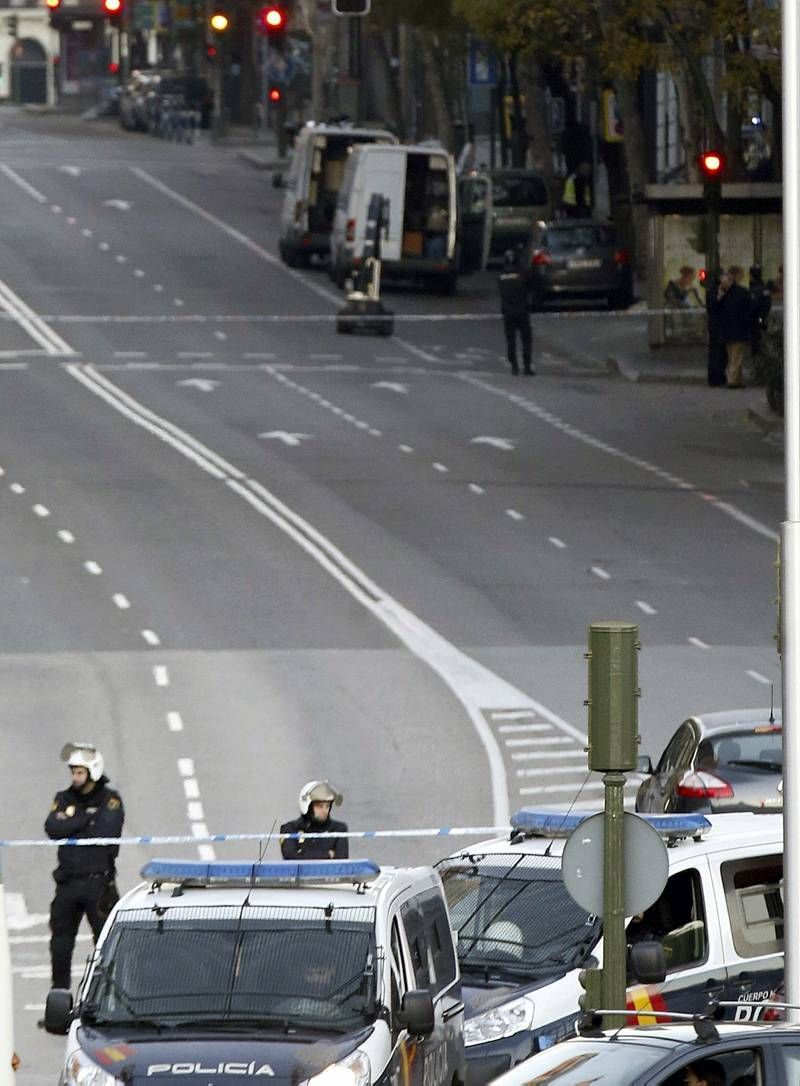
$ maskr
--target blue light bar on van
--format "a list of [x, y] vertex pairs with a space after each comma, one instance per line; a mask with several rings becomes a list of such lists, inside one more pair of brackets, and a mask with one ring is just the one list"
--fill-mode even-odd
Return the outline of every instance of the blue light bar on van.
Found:
[[218, 885], [227, 883], [284, 886], [297, 885], [304, 882], [340, 882], [361, 883], [373, 880], [380, 874], [380, 867], [370, 860], [350, 860], [346, 861], [328, 860], [266, 863], [229, 862], [221, 861], [205, 862], [189, 860], [155, 859], [145, 864], [141, 870], [142, 878], [155, 882], [191, 883], [199, 886]]
[[[522, 808], [511, 817], [512, 830], [526, 834], [548, 837], [567, 837], [580, 825], [595, 814], [602, 813], [593, 811], [565, 812], [532, 808]], [[696, 837], [710, 831], [711, 824], [706, 817], [700, 814], [673, 814], [661, 815], [637, 814], [636, 816], [649, 823], [659, 834], [668, 838]]]

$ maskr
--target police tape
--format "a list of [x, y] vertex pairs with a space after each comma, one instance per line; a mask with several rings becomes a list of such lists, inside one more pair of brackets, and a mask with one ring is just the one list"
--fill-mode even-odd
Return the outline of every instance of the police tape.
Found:
[[124, 837], [47, 839], [12, 839], [0, 840], [0, 848], [45, 847], [63, 847], [188, 844], [196, 845], [206, 843], [264, 841], [275, 839], [301, 839], [312, 835], [316, 839], [343, 839], [426, 838], [455, 836], [476, 837], [510, 833], [511, 825], [499, 826], [443, 827], [413, 829], [315, 832], [311, 834], [300, 832], [283, 833], [274, 831], [267, 831], [259, 833], [189, 835], [145, 835]]

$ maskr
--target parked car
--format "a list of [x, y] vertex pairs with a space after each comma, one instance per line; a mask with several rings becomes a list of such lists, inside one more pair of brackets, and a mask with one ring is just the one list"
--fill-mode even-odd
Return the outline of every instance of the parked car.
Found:
[[501, 256], [507, 250], [527, 243], [532, 228], [540, 221], [550, 219], [553, 213], [552, 201], [545, 180], [535, 172], [522, 169], [497, 169], [489, 171], [492, 195], [492, 220], [490, 257]]
[[586, 220], [559, 220], [535, 224], [528, 236], [523, 259], [524, 266], [530, 267], [532, 308], [537, 309], [547, 302], [569, 299], [606, 299], [610, 308], [619, 309], [628, 307], [633, 302], [633, 277], [629, 254], [618, 242], [615, 228], [612, 224]]
[[783, 784], [782, 722], [780, 712], [761, 709], [710, 713], [691, 717], [680, 725], [665, 748], [655, 769], [648, 754], [641, 756], [638, 769], [648, 775], [637, 791], [635, 810], [645, 812], [706, 812], [721, 813], [734, 811], [781, 812], [783, 805]]
[[154, 69], [137, 69], [131, 72], [130, 76], [123, 87], [119, 99], [119, 107], [120, 123], [123, 129], [145, 131], [147, 126], [146, 96], [166, 70], [153, 68]]
[[573, 1039], [532, 1057], [495, 1080], [496, 1086], [586, 1086], [679, 1086], [704, 1082], [710, 1086], [792, 1086], [797, 1082], [797, 1053], [800, 1042], [800, 1028], [786, 1025], [716, 1025], [706, 1017], [691, 1024], [670, 1024], [603, 1031]]
[[213, 108], [213, 92], [206, 79], [198, 75], [186, 73], [182, 74], [163, 74], [149, 89], [145, 97], [146, 107], [147, 127], [149, 131], [159, 131], [165, 109], [174, 108], [193, 111], [200, 115], [200, 128], [207, 129], [210, 124]]
[[[511, 835], [465, 846], [438, 864], [457, 941], [464, 1002], [468, 1086], [490, 1082], [528, 1057], [572, 1037], [579, 1014], [582, 970], [603, 964], [602, 920], [572, 899], [561, 876], [565, 840], [591, 813], [524, 808], [513, 815]], [[765, 999], [783, 979], [783, 817], [749, 814], [642, 816], [667, 839], [668, 875], [664, 888], [651, 907], [628, 920], [625, 939], [629, 945], [627, 1005], [646, 1025], [662, 1013], [699, 1013], [710, 1000], [736, 1002]], [[637, 953], [654, 950], [663, 954], [665, 974], [660, 982], [642, 974], [637, 965]], [[724, 1008], [726, 1018], [738, 1017], [733, 1006]], [[574, 1082], [596, 1081], [588, 1071]], [[519, 1082], [537, 1081], [534, 1075]]]

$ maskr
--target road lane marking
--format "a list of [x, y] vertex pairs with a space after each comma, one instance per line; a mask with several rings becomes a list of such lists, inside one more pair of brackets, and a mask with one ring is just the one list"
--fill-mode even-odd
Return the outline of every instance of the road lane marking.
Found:
[[523, 724], [506, 724], [498, 727], [498, 732], [506, 734], [511, 733], [534, 732], [547, 732], [552, 731], [553, 726], [549, 723], [529, 723]]
[[167, 722], [169, 730], [174, 732], [183, 731], [184, 727], [183, 721], [180, 713], [176, 711], [169, 711], [166, 715]]
[[131, 605], [129, 601], [125, 595], [121, 593], [115, 593], [112, 597], [114, 604], [120, 609], [129, 609]]
[[[579, 782], [564, 784], [540, 786], [529, 786], [518, 789], [521, 795], [533, 795], [565, 793], [576, 796], [580, 793], [588, 791], [595, 791], [603, 789], [604, 785], [602, 781], [589, 781], [585, 783]], [[517, 770], [517, 776], [527, 776], [538, 774], [539, 770]]]
[[195, 773], [193, 758], [179, 758], [177, 761], [178, 771], [181, 777], [194, 777]]
[[193, 822], [190, 824], [191, 830], [194, 836], [200, 838], [208, 837], [209, 833], [207, 825], [203, 822]]
[[104, 241], [98, 244], [98, 248], [102, 251], [107, 252], [110, 248], [110, 244]]
[[116, 262], [123, 264], [127, 262], [127, 257], [122, 254], [117, 254], [115, 258]]
[[758, 672], [753, 670], [747, 670], [746, 674], [755, 681], [764, 685], [772, 685], [772, 680]]
[[71, 544], [75, 542], [75, 536], [69, 530], [59, 529], [57, 533], [59, 539], [64, 543]]
[[150, 629], [143, 629], [141, 632], [142, 637], [148, 645], [155, 647], [161, 644], [160, 638], [156, 632]]
[[[320, 394], [288, 377], [274, 366], [264, 366], [263, 371], [273, 379], [304, 396], [319, 406], [352, 425], [356, 428], [367, 432], [372, 436], [381, 437], [383, 432], [372, 426], [367, 422], [345, 411], [340, 407], [333, 404]], [[274, 431], [276, 435], [283, 431]]]
[[83, 563], [85, 570], [93, 575], [98, 576], [102, 574], [102, 567], [96, 562], [92, 560], [88, 560]]
[[[192, 801], [187, 803], [187, 813], [190, 821], [204, 821], [205, 816], [203, 810], [202, 802], [198, 801]], [[207, 833], [202, 835], [207, 837]]]
[[38, 517], [45, 518], [50, 516], [50, 512], [48, 508], [41, 504], [36, 503], [32, 508], [32, 510]]
[[550, 736], [535, 738], [513, 738], [505, 739], [504, 743], [506, 747], [513, 748], [533, 746], [548, 746], [568, 744], [574, 742], [570, 737], [554, 735]]
[[397, 448], [404, 453], [407, 454], [413, 453], [413, 447], [406, 444], [400, 444]]
[[148, 352], [135, 350], [137, 351], [113, 351], [113, 357], [121, 359], [135, 359], [146, 358]]
[[[184, 793], [186, 799], [198, 799], [200, 794], [198, 781], [194, 778], [187, 778], [183, 780]], [[208, 836], [206, 833], [204, 836]]]
[[133, 273], [136, 278], [144, 278], [146, 273], [143, 269], [136, 268]]
[[6, 164], [0, 165], [0, 171], [21, 189], [38, 202], [42, 204], [47, 203], [47, 198], [43, 194]]
[[13, 493], [17, 494], [21, 494], [25, 493], [25, 487], [15, 482], [10, 484], [10, 489]]
[[696, 647], [702, 649], [708, 649], [709, 645], [700, 639], [691, 635], [687, 640], [691, 644]]
[[160, 687], [165, 687], [169, 686], [169, 675], [167, 665], [156, 665], [152, 668], [155, 684]]
[[213, 862], [216, 858], [216, 853], [212, 845], [204, 843], [197, 846], [199, 858], [205, 862]]
[[475, 483], [469, 483], [468, 487], [471, 492], [477, 494], [485, 494], [484, 488], [479, 485]]
[[552, 545], [558, 549], [566, 549], [567, 544], [557, 537], [551, 536], [547, 539]]
[[606, 581], [610, 579], [610, 575], [604, 568], [597, 566], [592, 566], [590, 572], [598, 578]]
[[653, 615], [657, 614], [657, 609], [655, 608], [647, 602], [642, 600], [636, 600], [635, 602], [637, 607], [646, 615]]
[[506, 515], [513, 520], [517, 521], [521, 521], [525, 519], [524, 515], [518, 511], [512, 508], [510, 508], [505, 510]]
[[448, 473], [449, 469], [443, 464], [439, 462], [433, 462], [432, 466], [437, 472], [444, 473]]
[[75, 356], [74, 350], [29, 306], [4, 282], [0, 279], [0, 307], [7, 312], [48, 355], [60, 355]]

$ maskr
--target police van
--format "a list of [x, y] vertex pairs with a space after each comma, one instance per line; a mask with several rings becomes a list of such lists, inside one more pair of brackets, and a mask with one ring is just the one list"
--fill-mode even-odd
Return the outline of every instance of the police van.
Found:
[[[573, 1033], [582, 993], [580, 970], [603, 964], [602, 923], [573, 900], [562, 879], [561, 858], [566, 838], [589, 814], [563, 814], [526, 808], [513, 815], [511, 835], [466, 847], [438, 864], [457, 940], [466, 1015], [465, 1034], [469, 1086], [492, 1080], [525, 1058]], [[661, 984], [641, 984], [629, 973], [628, 1008], [641, 1011], [639, 1024], [653, 1024], [656, 1011], [697, 1012], [711, 1000], [739, 1003], [732, 1017], [745, 1018], [747, 1001], [765, 999], [783, 976], [783, 828], [780, 814], [736, 814], [712, 816], [692, 815], [642, 816], [667, 840], [669, 867], [665, 889], [645, 913], [628, 921], [627, 942], [656, 941], [662, 946], [667, 975]]]
[[243, 1079], [288, 1086], [370, 1086], [375, 1083], [409, 1086], [464, 1086], [463, 1002], [457, 960], [440, 878], [431, 868], [382, 868], [367, 860], [241, 863], [152, 860], [141, 871], [145, 881], [123, 897], [111, 913], [84, 974], [74, 1007], [68, 991], [51, 990], [46, 1004], [45, 1029], [68, 1034], [61, 1086], [194, 1082], [205, 1086]]

